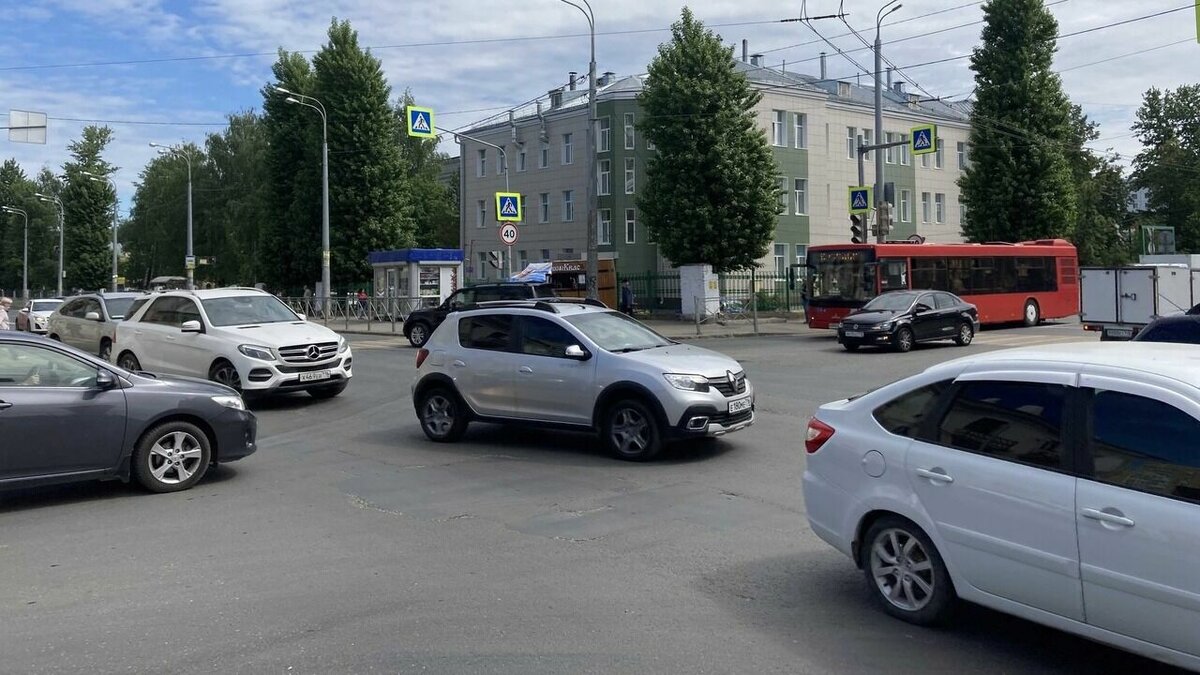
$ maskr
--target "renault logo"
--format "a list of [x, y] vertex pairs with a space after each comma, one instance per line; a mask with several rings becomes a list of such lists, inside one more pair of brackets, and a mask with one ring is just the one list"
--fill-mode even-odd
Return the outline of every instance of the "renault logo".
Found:
[[727, 371], [726, 376], [727, 374], [727, 381], [731, 387], [736, 385], [736, 377], [732, 371]]
[[321, 352], [320, 347], [314, 344], [307, 347], [306, 353], [307, 357], [311, 360], [316, 360], [320, 358]]

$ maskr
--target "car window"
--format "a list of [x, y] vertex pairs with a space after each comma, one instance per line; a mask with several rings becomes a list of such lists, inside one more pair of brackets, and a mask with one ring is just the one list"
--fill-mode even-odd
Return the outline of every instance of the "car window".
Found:
[[62, 301], [32, 301], [31, 311], [38, 312], [43, 312], [52, 311], [61, 305]]
[[123, 316], [124, 319], [129, 319], [136, 315], [140, 308], [148, 302], [150, 298], [138, 298], [133, 300], [131, 304]]
[[183, 322], [177, 322], [178, 309], [183, 299], [175, 297], [159, 297], [154, 302], [142, 318], [141, 322], [175, 326], [179, 326]]
[[902, 311], [906, 310], [912, 305], [915, 294], [902, 292], [891, 292], [876, 297], [862, 307], [864, 311], [874, 311], [881, 310]]
[[674, 343], [633, 318], [617, 312], [602, 311], [581, 313], [566, 317], [566, 321], [603, 349], [612, 352], [629, 352], [655, 348], [669, 345]]
[[915, 309], [922, 305], [932, 310], [935, 306], [935, 302], [933, 298], [934, 294], [927, 293], [920, 296], [917, 300]]
[[84, 300], [81, 316], [87, 317], [85, 316], [89, 313], [94, 312], [103, 318], [102, 308], [99, 301], [93, 298], [89, 298]]
[[522, 330], [521, 349], [523, 353], [531, 355], [555, 357], [565, 357], [566, 347], [579, 344], [579, 340], [563, 327], [549, 320], [537, 317], [521, 317]]
[[83, 318], [83, 313], [84, 301], [81, 299], [77, 299], [66, 303], [60, 310], [60, 315], [76, 318]]
[[0, 387], [36, 386], [41, 387], [72, 387], [89, 388], [95, 386], [98, 371], [96, 367], [80, 361], [58, 351], [31, 345], [1, 345], [0, 350]]
[[477, 303], [496, 301], [500, 300], [501, 298], [498, 287], [485, 287], [481, 288], [475, 289], [475, 295], [474, 302]]
[[129, 315], [128, 313], [134, 301], [134, 298], [110, 298], [105, 300], [105, 306], [108, 312], [108, 316], [113, 319], [121, 319]]
[[528, 287], [520, 286], [504, 286], [499, 289], [500, 300], [521, 300], [530, 298], [533, 294]]
[[448, 307], [460, 307], [475, 303], [475, 291], [472, 289], [462, 289], [452, 294], [448, 300]]
[[1180, 409], [1158, 400], [1114, 391], [1097, 391], [1092, 400], [1091, 411], [1092, 429], [1090, 449], [1096, 478], [1105, 482], [1164, 496], [1200, 502], [1200, 421]]
[[1063, 449], [1061, 429], [1066, 387], [1051, 384], [1003, 381], [972, 381], [963, 384], [938, 428], [937, 442], [950, 447], [1003, 459], [1054, 469], [1063, 469]]
[[512, 328], [512, 316], [499, 314], [487, 314], [468, 317], [460, 320], [458, 327], [460, 344], [466, 348], [499, 351], [507, 351], [510, 347]]
[[1189, 321], [1171, 321], [1149, 326], [1136, 337], [1137, 341], [1194, 344], [1200, 344], [1200, 321], [1187, 320]]
[[942, 393], [949, 384], [947, 380], [922, 387], [904, 394], [876, 408], [873, 415], [879, 424], [890, 433], [911, 438], [918, 434], [922, 422], [932, 411]]
[[934, 294], [935, 303], [935, 308], [939, 310], [946, 309], [951, 309], [958, 306], [959, 302], [955, 297], [945, 293]]
[[[291, 322], [299, 320], [297, 315], [284, 303], [274, 295], [244, 295], [204, 299], [202, 303], [210, 321], [213, 326], [228, 326]], [[191, 299], [181, 298], [187, 304], [179, 310], [185, 315], [182, 321], [200, 320], [199, 310]]]

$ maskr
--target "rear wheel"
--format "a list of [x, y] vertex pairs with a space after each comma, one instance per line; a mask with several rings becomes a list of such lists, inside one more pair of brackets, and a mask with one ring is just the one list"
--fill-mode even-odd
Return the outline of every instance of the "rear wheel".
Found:
[[956, 598], [949, 574], [941, 557], [926, 533], [910, 521], [891, 515], [879, 519], [869, 528], [863, 539], [862, 565], [870, 590], [885, 612], [895, 617], [917, 625], [928, 625], [944, 622], [952, 613]]
[[437, 442], [454, 442], [459, 440], [465, 432], [468, 422], [465, 406], [454, 392], [444, 386], [434, 386], [421, 393], [417, 405], [418, 415], [423, 431], [430, 440]]
[[1028, 327], [1038, 325], [1041, 319], [1040, 314], [1040, 308], [1037, 302], [1032, 299], [1028, 299], [1024, 306], [1023, 315], [1023, 324]]
[[128, 371], [135, 372], [141, 370], [141, 367], [139, 361], [133, 353], [126, 351], [119, 356], [117, 363], [118, 366]]
[[408, 338], [411, 345], [418, 348], [423, 346], [427, 341], [431, 332], [429, 326], [423, 322], [415, 322], [410, 330]]
[[912, 330], [906, 326], [902, 326], [897, 331], [895, 336], [894, 345], [897, 352], [908, 352], [913, 348], [915, 340]]
[[610, 406], [606, 414], [602, 431], [604, 443], [613, 454], [619, 458], [630, 461], [648, 461], [658, 454], [662, 447], [662, 439], [658, 421], [648, 406], [635, 399], [623, 399]]
[[967, 346], [972, 342], [974, 334], [974, 328], [969, 324], [965, 322], [959, 325], [958, 330], [954, 339], [956, 344], [960, 346]]

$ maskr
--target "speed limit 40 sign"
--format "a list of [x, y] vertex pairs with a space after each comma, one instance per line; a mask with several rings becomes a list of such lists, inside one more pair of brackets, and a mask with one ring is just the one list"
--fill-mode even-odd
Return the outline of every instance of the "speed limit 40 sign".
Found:
[[516, 243], [518, 239], [518, 228], [514, 225], [510, 223], [502, 223], [499, 229], [500, 239], [506, 245], [510, 246]]

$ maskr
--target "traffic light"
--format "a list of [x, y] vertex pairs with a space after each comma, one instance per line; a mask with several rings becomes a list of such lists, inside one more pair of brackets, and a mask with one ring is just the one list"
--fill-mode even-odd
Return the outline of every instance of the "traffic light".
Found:
[[851, 224], [851, 239], [852, 243], [860, 244], [864, 242], [862, 220], [861, 216], [855, 214], [850, 215]]

